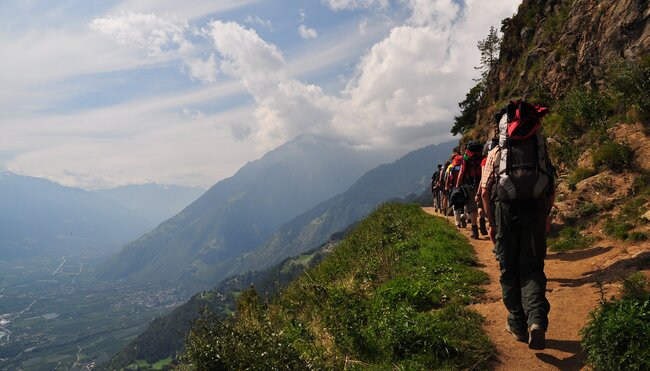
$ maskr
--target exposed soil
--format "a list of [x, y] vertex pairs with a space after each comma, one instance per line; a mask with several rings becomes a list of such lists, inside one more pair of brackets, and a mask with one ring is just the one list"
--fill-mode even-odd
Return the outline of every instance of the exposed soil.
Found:
[[[602, 282], [605, 294], [608, 298], [619, 293], [620, 278], [638, 270], [643, 270], [647, 277], [650, 272], [650, 243], [633, 244], [616, 242], [605, 240], [598, 242], [593, 248], [562, 253], [549, 252], [547, 256], [545, 270], [548, 279], [547, 298], [552, 306], [549, 315], [549, 328], [546, 334], [546, 349], [542, 351], [530, 350], [525, 343], [517, 342], [505, 329], [507, 312], [501, 300], [501, 293], [498, 264], [492, 251], [493, 245], [486, 236], [476, 241], [469, 237], [471, 232], [469, 228], [460, 230], [469, 240], [475, 248], [481, 268], [489, 277], [489, 283], [484, 286], [486, 293], [480, 302], [472, 305], [474, 309], [486, 318], [486, 332], [495, 345], [498, 353], [497, 359], [492, 368], [496, 370], [577, 370], [585, 369], [585, 355], [580, 348], [580, 329], [584, 327], [590, 317], [589, 313], [597, 306], [601, 297], [598, 282]], [[432, 208], [423, 208], [427, 213], [438, 216]]]

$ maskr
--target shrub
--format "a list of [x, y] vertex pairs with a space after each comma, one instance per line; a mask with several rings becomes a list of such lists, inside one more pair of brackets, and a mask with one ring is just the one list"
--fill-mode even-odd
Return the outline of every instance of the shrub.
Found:
[[611, 83], [609, 85], [611, 94], [615, 99], [620, 111], [625, 111], [634, 110], [639, 112], [642, 120], [650, 119], [650, 54], [647, 54], [638, 61], [624, 61], [612, 67], [609, 74]]
[[617, 220], [611, 219], [613, 218], [608, 218], [603, 225], [603, 229], [605, 233], [609, 236], [614, 237], [621, 240], [626, 240], [629, 236], [629, 232], [634, 226], [624, 221]]
[[551, 251], [562, 252], [587, 248], [593, 244], [594, 240], [593, 238], [584, 235], [574, 227], [568, 227], [559, 232], [559, 237], [549, 240], [549, 247]]
[[622, 296], [626, 298], [630, 298], [641, 299], [647, 296], [650, 292], [650, 283], [646, 279], [642, 272], [636, 272], [628, 276], [623, 279]]
[[637, 197], [633, 198], [622, 206], [620, 213], [622, 220], [631, 222], [635, 222], [639, 219], [643, 212], [643, 207], [647, 200], [643, 197]]
[[630, 233], [627, 239], [628, 241], [635, 242], [639, 242], [646, 241], [648, 238], [647, 234], [643, 232], [634, 232]]
[[623, 296], [621, 300], [610, 302], [606, 301], [591, 313], [591, 319], [587, 325], [582, 331], [582, 347], [587, 353], [588, 361], [595, 370], [645, 370], [650, 369], [650, 294], [647, 290], [647, 283], [642, 275], [638, 273], [624, 280]]
[[580, 182], [585, 179], [589, 178], [597, 173], [594, 169], [584, 168], [578, 167], [572, 171], [567, 180], [568, 185], [571, 190], [575, 190], [575, 186]]
[[579, 205], [577, 212], [578, 212], [578, 216], [582, 218], [591, 216], [595, 214], [599, 211], [600, 211], [600, 207], [596, 204], [592, 202], [586, 202], [588, 203], [583, 203]]
[[634, 194], [642, 196], [646, 196], [650, 195], [650, 172], [646, 171], [637, 176], [634, 180], [633, 186]]
[[613, 141], [608, 141], [604, 143], [592, 153], [592, 163], [595, 168], [600, 168], [604, 167], [616, 172], [621, 172], [632, 168], [634, 159], [634, 151], [626, 144], [620, 144]]
[[580, 138], [589, 132], [602, 132], [607, 126], [607, 119], [611, 114], [612, 103], [609, 97], [601, 92], [588, 90], [583, 87], [577, 87], [570, 91], [560, 103], [556, 106], [554, 111], [546, 121], [549, 123], [550, 129], [557, 136], [571, 140], [575, 140]]

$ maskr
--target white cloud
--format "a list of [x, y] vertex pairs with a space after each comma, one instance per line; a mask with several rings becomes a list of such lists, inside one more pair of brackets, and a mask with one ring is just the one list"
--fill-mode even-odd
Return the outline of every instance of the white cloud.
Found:
[[253, 16], [249, 15], [245, 18], [244, 22], [248, 24], [261, 26], [269, 30], [269, 31], [273, 31], [273, 26], [271, 21], [269, 20], [264, 20], [262, 19], [258, 16]]
[[358, 24], [358, 30], [360, 34], [367, 34], [368, 20], [367, 18], [363, 18]]
[[[0, 91], [0, 120], [4, 121], [0, 147], [11, 155], [6, 162], [9, 168], [34, 175], [45, 174], [74, 186], [101, 187], [107, 184], [152, 181], [209, 186], [272, 147], [303, 133], [329, 134], [359, 147], [408, 149], [447, 138], [453, 115], [477, 73], [472, 67], [478, 63], [477, 41], [486, 36], [490, 26], [514, 11], [520, 0], [481, 1], [467, 0], [461, 9], [451, 0], [395, 0], [392, 7], [387, 0], [331, 0], [324, 3], [333, 10], [375, 8], [334, 31], [330, 28], [317, 39], [296, 48], [287, 47], [288, 55], [250, 29], [231, 22], [212, 22], [202, 30], [185, 21], [203, 12], [186, 9], [179, 17], [155, 11], [157, 0], [122, 1], [121, 10], [99, 18], [82, 20], [86, 30], [91, 23], [96, 33], [78, 29], [35, 31], [19, 36], [0, 34], [0, 42], [3, 46], [0, 81], [9, 88]], [[215, 84], [196, 85], [192, 89], [138, 99], [94, 109], [83, 108], [71, 113], [41, 115], [38, 110], [55, 102], [64, 94], [81, 94], [69, 85], [58, 85], [55, 90], [40, 88], [43, 81], [55, 82], [80, 75], [148, 67], [167, 67], [176, 63], [189, 78]], [[342, 93], [309, 80], [334, 66], [342, 67], [333, 74], [347, 79]], [[250, 97], [216, 114], [209, 108], [240, 97], [247, 91]], [[161, 0], [165, 10], [180, 6], [178, 2]], [[190, 0], [192, 4], [209, 9], [212, 3]], [[406, 10], [397, 17], [390, 12], [399, 6]], [[139, 3], [142, 13], [128, 6]], [[389, 18], [392, 23], [376, 21]], [[202, 37], [209, 37], [210, 47]]]
[[374, 6], [378, 6], [384, 8], [388, 6], [390, 0], [322, 0], [322, 2], [333, 10], [346, 10], [364, 8], [369, 8]]
[[212, 83], [216, 82], [217, 73], [217, 69], [218, 69], [214, 53], [211, 53], [207, 59], [203, 60], [199, 58], [189, 57], [185, 57], [185, 65], [188, 70], [188, 73], [191, 79], [201, 81], [205, 83]]
[[114, 39], [118, 44], [125, 45], [133, 45], [146, 50], [150, 56], [156, 57], [168, 52], [183, 52], [192, 48], [191, 42], [187, 41], [184, 34], [188, 28], [187, 22], [176, 20], [165, 20], [153, 14], [144, 14], [127, 12], [116, 16], [109, 16], [95, 19], [88, 25], [91, 29]]
[[298, 29], [299, 36], [303, 39], [313, 39], [319, 36], [316, 30], [312, 28], [307, 27], [303, 24], [301, 24]]
[[217, 71], [217, 65], [213, 52], [206, 58], [200, 58], [201, 50], [189, 40], [189, 33], [200, 37], [202, 32], [190, 28], [187, 21], [177, 19], [173, 17], [169, 19], [164, 19], [153, 14], [143, 14], [126, 12], [116, 16], [108, 16], [92, 20], [89, 25], [90, 29], [111, 38], [121, 45], [132, 45], [147, 51], [148, 57], [156, 59], [163, 57], [167, 59], [181, 59], [183, 63], [181, 70], [189, 75], [192, 80], [197, 80], [207, 83], [216, 83]]

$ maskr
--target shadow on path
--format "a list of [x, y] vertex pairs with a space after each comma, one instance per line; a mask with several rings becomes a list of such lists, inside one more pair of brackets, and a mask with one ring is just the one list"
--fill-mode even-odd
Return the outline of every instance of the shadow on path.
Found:
[[614, 247], [609, 246], [607, 247], [598, 247], [581, 250], [577, 250], [568, 252], [559, 252], [550, 254], [547, 256], [547, 260], [575, 261], [591, 258], [605, 253], [609, 251]]
[[546, 348], [551, 349], [559, 350], [563, 352], [571, 354], [568, 358], [561, 359], [546, 353], [536, 353], [536, 357], [543, 362], [556, 367], [561, 370], [567, 370], [571, 371], [575, 370], [579, 370], [584, 366], [586, 359], [586, 354], [581, 349], [579, 341], [572, 341], [548, 339], [546, 341]]
[[634, 271], [650, 268], [650, 252], [645, 252], [633, 257], [617, 261], [605, 268], [591, 271], [583, 273], [583, 277], [574, 279], [558, 278], [549, 278], [548, 282], [558, 282], [563, 287], [577, 287], [588, 284], [594, 284], [598, 282], [608, 283], [619, 279]]

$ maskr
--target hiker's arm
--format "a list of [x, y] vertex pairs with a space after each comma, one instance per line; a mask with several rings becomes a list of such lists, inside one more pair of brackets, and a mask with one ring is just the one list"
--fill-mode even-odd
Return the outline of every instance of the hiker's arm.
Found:
[[482, 188], [481, 199], [483, 204], [484, 210], [488, 219], [488, 223], [490, 227], [494, 227], [496, 225], [495, 222], [494, 210], [493, 210], [491, 202], [491, 188]]
[[496, 243], [496, 228], [494, 212], [491, 202], [491, 188], [482, 188], [481, 196], [485, 212], [488, 219], [489, 233], [490, 240], [494, 243]]

